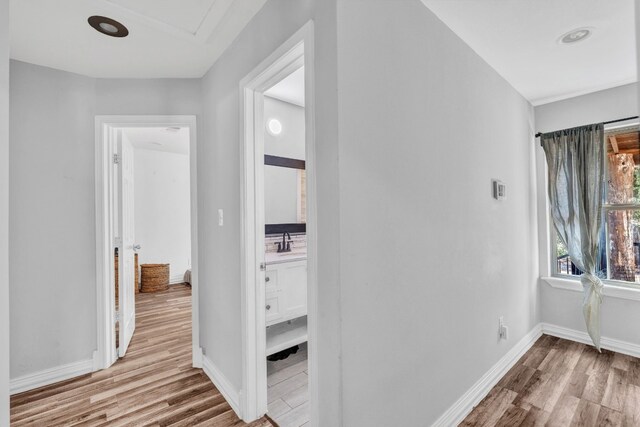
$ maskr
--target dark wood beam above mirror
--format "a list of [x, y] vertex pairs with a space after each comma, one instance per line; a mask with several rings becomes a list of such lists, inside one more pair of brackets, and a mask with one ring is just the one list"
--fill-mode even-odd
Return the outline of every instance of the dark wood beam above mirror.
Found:
[[306, 233], [306, 223], [291, 223], [287, 224], [265, 224], [265, 234], [268, 235], [272, 234], [293, 233]]
[[297, 159], [283, 157], [268, 155], [264, 155], [264, 163], [265, 165], [282, 167], [306, 170], [306, 161]]

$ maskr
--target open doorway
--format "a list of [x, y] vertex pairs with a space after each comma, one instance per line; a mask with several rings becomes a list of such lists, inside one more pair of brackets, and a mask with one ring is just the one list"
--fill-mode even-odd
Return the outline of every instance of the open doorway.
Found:
[[304, 70], [304, 65], [265, 91], [263, 99], [264, 137], [264, 163], [261, 171], [264, 182], [264, 227], [257, 228], [258, 233], [264, 233], [265, 292], [267, 388], [268, 413], [281, 427], [299, 427], [309, 421], [308, 361], [307, 300], [306, 172]]
[[242, 279], [243, 317], [243, 420], [251, 421], [267, 413], [280, 425], [298, 427], [314, 421], [315, 352], [314, 341], [316, 279], [315, 176], [314, 161], [312, 24], [307, 24], [240, 83], [243, 100], [243, 147], [244, 151], [243, 220], [244, 242]]
[[[116, 346], [119, 357], [125, 356], [135, 322], [130, 316], [135, 314], [135, 304], [138, 293], [151, 293], [167, 291], [170, 285], [190, 285], [191, 257], [190, 214], [189, 127], [170, 126], [166, 127], [123, 127], [119, 139], [114, 187], [116, 191], [114, 199], [116, 230], [114, 249], [115, 259]], [[133, 275], [131, 280], [124, 275]], [[120, 292], [121, 283], [125, 292]], [[134, 291], [129, 290], [132, 282]]]
[[[192, 362], [195, 367], [201, 366], [201, 352], [198, 344], [197, 301], [196, 231], [195, 150], [195, 118], [190, 116], [168, 116], [156, 117], [124, 116], [120, 117], [102, 116], [96, 118], [96, 183], [98, 260], [98, 346], [95, 369], [107, 368], [119, 358], [125, 356], [136, 329], [136, 309], [141, 303], [144, 307], [159, 301], [171, 301], [170, 293], [189, 296], [190, 307], [181, 307], [185, 314], [191, 312], [192, 334], [185, 329], [186, 339], [192, 342]], [[149, 330], [149, 315], [145, 313], [143, 322]]]

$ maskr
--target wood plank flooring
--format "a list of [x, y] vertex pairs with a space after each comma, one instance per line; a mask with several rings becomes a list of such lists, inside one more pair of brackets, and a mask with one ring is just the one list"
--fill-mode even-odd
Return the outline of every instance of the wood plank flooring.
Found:
[[267, 360], [268, 410], [269, 416], [281, 427], [308, 427], [310, 415], [309, 402], [308, 379], [307, 344], [303, 343], [296, 354], [290, 356], [285, 359], [273, 362]]
[[606, 350], [599, 354], [593, 347], [549, 336], [544, 334], [473, 410], [460, 425], [465, 426], [640, 426], [640, 359]]
[[[167, 291], [151, 294], [136, 294], [136, 330], [126, 356], [107, 369], [49, 386], [12, 396], [11, 401], [11, 426], [17, 426], [169, 426], [248, 426], [241, 421], [201, 369], [191, 368], [191, 289], [183, 285], [174, 285]], [[252, 427], [266, 427], [274, 425], [265, 418], [248, 425]]]

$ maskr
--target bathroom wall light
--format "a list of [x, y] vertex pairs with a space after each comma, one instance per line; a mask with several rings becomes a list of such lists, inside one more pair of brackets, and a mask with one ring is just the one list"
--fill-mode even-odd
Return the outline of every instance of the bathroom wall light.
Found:
[[128, 29], [124, 25], [119, 22], [107, 17], [99, 16], [90, 16], [88, 20], [89, 25], [99, 32], [106, 35], [119, 38], [126, 37], [129, 33]]
[[281, 122], [277, 119], [270, 119], [267, 123], [267, 130], [271, 135], [276, 136], [280, 135], [282, 131], [282, 126]]

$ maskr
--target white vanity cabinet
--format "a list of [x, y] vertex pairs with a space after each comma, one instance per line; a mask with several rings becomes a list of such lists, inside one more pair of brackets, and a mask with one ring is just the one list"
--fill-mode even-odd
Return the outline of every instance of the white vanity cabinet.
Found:
[[287, 261], [267, 264], [265, 276], [266, 306], [266, 325], [269, 326], [304, 316], [307, 314], [307, 260], [299, 260]]

